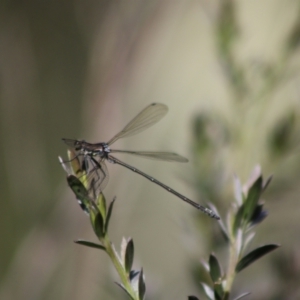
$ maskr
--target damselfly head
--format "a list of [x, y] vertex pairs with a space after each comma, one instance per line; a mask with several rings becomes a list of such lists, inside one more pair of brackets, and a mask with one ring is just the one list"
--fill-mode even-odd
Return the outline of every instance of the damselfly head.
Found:
[[83, 139], [82, 141], [80, 140], [70, 139], [64, 138], [61, 140], [63, 140], [65, 144], [66, 144], [71, 148], [72, 148], [76, 151], [80, 151], [84, 148], [84, 144], [85, 142]]
[[74, 145], [74, 149], [77, 151], [82, 151], [84, 147], [83, 145], [84, 141], [75, 140]]

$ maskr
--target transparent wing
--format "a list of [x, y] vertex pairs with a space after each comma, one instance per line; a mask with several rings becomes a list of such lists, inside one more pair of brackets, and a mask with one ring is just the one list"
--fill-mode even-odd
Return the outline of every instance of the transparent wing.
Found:
[[138, 114], [135, 118], [124, 127], [122, 131], [121, 131], [106, 143], [109, 145], [113, 144], [116, 141], [121, 138], [131, 136], [140, 132], [148, 128], [156, 123], [160, 120], [166, 115], [168, 111], [168, 107], [166, 105], [157, 103], [152, 103]]
[[78, 141], [74, 139], [70, 139], [62, 138], [63, 142], [67, 144], [69, 147], [74, 148], [75, 148], [76, 144], [77, 146]]
[[123, 153], [130, 154], [142, 157], [158, 160], [173, 162], [188, 162], [188, 159], [182, 156], [175, 153], [169, 152], [161, 152], [141, 151], [135, 151], [111, 150], [111, 153]]

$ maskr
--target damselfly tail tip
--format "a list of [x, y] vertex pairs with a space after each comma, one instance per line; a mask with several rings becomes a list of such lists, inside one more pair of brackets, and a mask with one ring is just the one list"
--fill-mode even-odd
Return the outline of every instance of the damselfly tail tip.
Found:
[[212, 218], [217, 219], [215, 220], [220, 220], [220, 217], [210, 209], [206, 208], [203, 210], [203, 212]]
[[212, 211], [209, 211], [211, 212], [207, 214], [212, 218], [217, 219], [215, 220], [220, 220], [220, 217], [217, 215]]
[[211, 217], [217, 220], [220, 220], [220, 217], [217, 215], [213, 213], [213, 215], [211, 215]]

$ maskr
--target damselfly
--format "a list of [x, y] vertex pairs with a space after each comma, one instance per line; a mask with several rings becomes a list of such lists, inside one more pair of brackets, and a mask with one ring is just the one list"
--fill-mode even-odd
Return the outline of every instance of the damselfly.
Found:
[[159, 160], [179, 162], [188, 162], [187, 159], [175, 153], [167, 152], [137, 151], [115, 150], [111, 149], [110, 146], [119, 139], [133, 135], [138, 133], [155, 124], [165, 116], [168, 110], [167, 106], [163, 104], [153, 103], [148, 106], [143, 110], [117, 134], [106, 143], [89, 143], [83, 140], [63, 139], [63, 140], [69, 147], [75, 151], [76, 155], [75, 157], [80, 160], [81, 168], [86, 174], [86, 178], [88, 191], [92, 198], [97, 197], [104, 189], [108, 181], [108, 172], [105, 163], [107, 161], [114, 164], [118, 164], [142, 176], [161, 187], [186, 202], [213, 218], [218, 219], [220, 218], [210, 209], [206, 208], [184, 196], [151, 176], [121, 161], [112, 155], [115, 153], [125, 153]]

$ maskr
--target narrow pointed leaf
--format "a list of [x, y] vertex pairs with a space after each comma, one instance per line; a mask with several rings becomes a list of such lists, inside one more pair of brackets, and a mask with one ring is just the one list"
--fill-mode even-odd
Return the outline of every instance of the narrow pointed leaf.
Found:
[[216, 299], [214, 297], [214, 292], [212, 288], [206, 284], [202, 282], [201, 283], [201, 284], [207, 297], [211, 300], [212, 300]]
[[104, 223], [103, 218], [100, 212], [99, 211], [95, 212], [92, 209], [90, 212], [90, 219], [95, 233], [99, 239], [102, 239], [104, 235]]
[[214, 254], [210, 254], [209, 261], [209, 265], [210, 275], [213, 282], [215, 282], [219, 281], [222, 276], [221, 272], [222, 273], [220, 265], [218, 260]]
[[91, 207], [95, 206], [93, 200], [89, 197], [88, 192], [85, 187], [82, 183], [77, 177], [73, 175], [69, 175], [68, 177], [67, 175], [67, 181], [70, 188], [71, 188], [77, 199], [79, 204], [84, 211], [89, 214]]
[[81, 167], [79, 159], [74, 150], [70, 149], [68, 149], [67, 152], [68, 158], [70, 162], [70, 164], [74, 173], [75, 174], [76, 174], [81, 171]]
[[234, 299], [234, 300], [238, 300], [243, 298], [251, 294], [250, 292], [248, 292], [241, 294], [241, 295]]
[[112, 212], [114, 203], [115, 203], [116, 198], [115, 196], [109, 205], [107, 214], [105, 222], [105, 233], [109, 232], [108, 231], [109, 222], [111, 217]]
[[125, 270], [127, 274], [129, 274], [131, 270], [134, 258], [134, 244], [132, 239], [129, 239], [127, 243], [126, 249], [125, 252]]
[[142, 268], [141, 271], [139, 275], [138, 289], [139, 295], [139, 300], [144, 300], [146, 290], [146, 286], [144, 281], [143, 270]]
[[106, 218], [106, 200], [103, 194], [104, 193], [100, 193], [98, 197], [95, 202], [96, 205], [102, 216], [103, 220], [107, 219]]
[[94, 248], [106, 251], [106, 248], [103, 246], [102, 245], [91, 242], [86, 241], [82, 240], [78, 240], [76, 241], [75, 242], [75, 243], [86, 246], [93, 248]]
[[78, 178], [80, 178], [80, 180], [87, 189], [88, 184], [87, 183], [87, 176], [86, 171], [82, 169], [82, 166], [78, 156], [73, 150], [69, 149], [68, 150], [67, 152], [69, 160], [69, 165], [72, 170], [72, 174], [73, 174]]
[[69, 186], [72, 190], [76, 196], [77, 197], [81, 199], [82, 198], [89, 198], [88, 193], [88, 192], [82, 183], [77, 177], [73, 175], [69, 175], [68, 177], [67, 175], [67, 181]]
[[268, 244], [270, 245], [265, 245], [256, 249], [252, 251], [241, 259], [238, 263], [235, 269], [236, 273], [240, 272], [242, 270], [260, 258], [270, 252], [278, 248], [279, 246], [280, 245], [272, 244]]
[[244, 217], [246, 221], [250, 221], [255, 209], [257, 205], [262, 192], [262, 184], [263, 180], [261, 175], [257, 179], [250, 188], [248, 192], [248, 194], [244, 204], [244, 213], [243, 217]]
[[209, 258], [210, 274], [212, 280], [214, 285], [215, 294], [215, 298], [218, 299], [222, 299], [223, 295], [222, 278], [222, 271], [218, 260], [214, 254], [211, 254]]
[[238, 212], [237, 212], [235, 217], [234, 219], [233, 228], [233, 232], [234, 236], [236, 236], [238, 229], [241, 228], [244, 214], [244, 207], [245, 209], [244, 203], [243, 205], [239, 207]]

